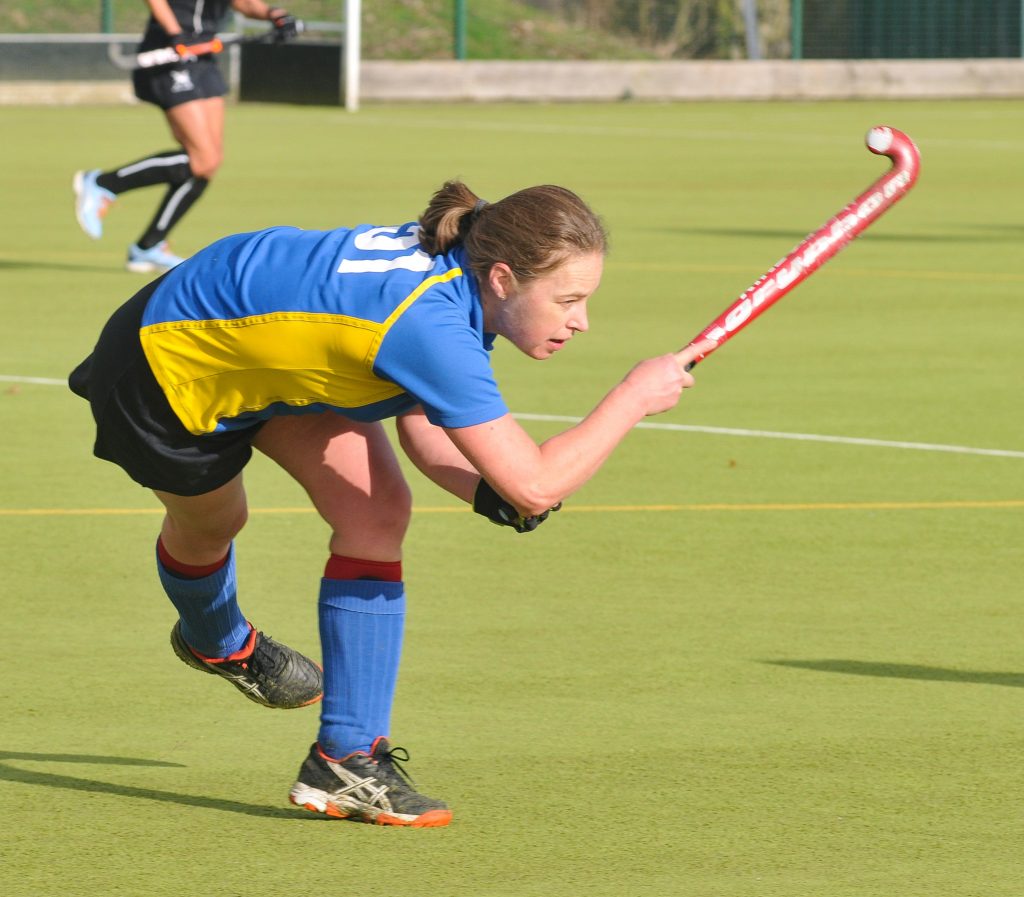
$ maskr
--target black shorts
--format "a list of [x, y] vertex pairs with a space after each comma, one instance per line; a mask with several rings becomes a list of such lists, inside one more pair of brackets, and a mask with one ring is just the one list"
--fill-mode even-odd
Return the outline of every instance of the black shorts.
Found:
[[71, 373], [68, 384], [74, 393], [89, 400], [97, 428], [94, 455], [122, 467], [134, 481], [148, 488], [186, 496], [205, 494], [225, 484], [242, 471], [252, 454], [251, 442], [263, 423], [237, 430], [196, 436], [188, 431], [175, 415], [150, 368], [142, 348], [139, 332], [145, 307], [159, 279], [145, 287], [116, 311], [107, 323], [92, 354]]
[[228, 92], [228, 88], [215, 60], [211, 56], [170, 66], [162, 66], [149, 69], [136, 69], [133, 73], [133, 84], [136, 97], [142, 101], [152, 103], [165, 110], [191, 101], [222, 96]]

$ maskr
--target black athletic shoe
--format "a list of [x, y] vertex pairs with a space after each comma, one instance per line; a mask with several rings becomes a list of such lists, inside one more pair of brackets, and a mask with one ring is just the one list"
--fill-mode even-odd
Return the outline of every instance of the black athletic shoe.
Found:
[[182, 637], [179, 620], [172, 629], [170, 640], [175, 654], [186, 664], [197, 670], [221, 676], [229, 681], [249, 699], [264, 706], [281, 709], [298, 708], [319, 701], [322, 696], [322, 671], [315, 663], [300, 653], [274, 640], [253, 628], [245, 645], [237, 652], [225, 658], [210, 658], [202, 656], [188, 646]]
[[340, 760], [326, 758], [317, 744], [313, 744], [288, 797], [292, 803], [311, 811], [333, 817], [380, 825], [423, 827], [438, 827], [448, 825], [453, 815], [445, 803], [418, 793], [412, 786], [412, 781], [397, 761], [407, 761], [410, 757], [403, 747], [391, 748], [386, 738], [381, 737], [374, 742], [371, 753], [355, 752]]

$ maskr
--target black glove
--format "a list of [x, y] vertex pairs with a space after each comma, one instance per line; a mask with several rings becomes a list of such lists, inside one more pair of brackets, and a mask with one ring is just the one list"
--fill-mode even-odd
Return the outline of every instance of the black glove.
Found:
[[168, 35], [168, 45], [176, 48], [180, 46], [192, 46], [209, 40], [214, 36], [201, 32], [183, 31], [173, 35]]
[[167, 46], [175, 46], [179, 44], [192, 44], [201, 42], [206, 40], [212, 36], [203, 32], [197, 32], [189, 30], [183, 30], [174, 34], [167, 34]]
[[474, 495], [473, 510], [497, 524], [514, 528], [518, 533], [531, 532], [547, 519], [550, 513], [561, 509], [561, 503], [539, 515], [527, 517], [521, 516], [515, 508], [498, 494], [485, 480], [481, 479]]
[[304, 29], [304, 23], [283, 9], [279, 8], [270, 8], [268, 17], [274, 28], [274, 33], [275, 42], [283, 42], [296, 38]]

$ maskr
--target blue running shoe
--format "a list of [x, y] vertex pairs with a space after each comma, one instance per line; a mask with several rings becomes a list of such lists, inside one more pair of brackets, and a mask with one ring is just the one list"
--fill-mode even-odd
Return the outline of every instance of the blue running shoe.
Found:
[[78, 222], [85, 233], [93, 239], [101, 239], [103, 230], [103, 218], [116, 198], [115, 194], [99, 186], [96, 182], [100, 169], [80, 171], [73, 176], [73, 187], [76, 198], [75, 209]]
[[127, 262], [125, 266], [128, 271], [139, 273], [165, 272], [180, 264], [184, 259], [171, 253], [165, 241], [148, 249], [142, 249], [136, 244], [129, 246]]

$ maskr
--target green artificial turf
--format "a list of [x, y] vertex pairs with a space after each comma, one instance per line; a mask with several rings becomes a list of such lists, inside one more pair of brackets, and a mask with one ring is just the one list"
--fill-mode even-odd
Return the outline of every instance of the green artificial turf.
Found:
[[[150, 217], [156, 193], [126, 195], [109, 214], [105, 239], [92, 244], [73, 221], [70, 180], [76, 168], [113, 166], [169, 146], [159, 114], [143, 107], [0, 108], [0, 433], [0, 610], [5, 626], [0, 735], [0, 891], [6, 895], [425, 895], [474, 897], [1019, 897], [1024, 677], [1020, 603], [1024, 554], [1023, 195], [1024, 103], [974, 101], [933, 103], [371, 106], [355, 115], [327, 108], [245, 105], [229, 109], [226, 165], [172, 240], [185, 255], [223, 234], [281, 223], [313, 228], [414, 219], [441, 181], [457, 175], [489, 199], [537, 182], [574, 187], [603, 214], [613, 238], [603, 286], [591, 303], [591, 331], [544, 365], [498, 345], [494, 365], [515, 413], [579, 418], [640, 358], [680, 348], [777, 259], [866, 187], [888, 164], [865, 150], [862, 136], [874, 124], [898, 126], [918, 141], [924, 159], [918, 187], [856, 243], [694, 371], [699, 383], [676, 408], [631, 434], [603, 471], [533, 536], [491, 526], [410, 471], [417, 505], [404, 559], [411, 607], [392, 738], [409, 749], [416, 783], [455, 808], [450, 829], [406, 832], [324, 820], [290, 807], [285, 795], [316, 731], [316, 709], [272, 713], [182, 666], [167, 644], [174, 617], [153, 573], [156, 500], [91, 454], [89, 410], [56, 381], [87, 353], [110, 312], [147, 281], [120, 269], [125, 249]], [[318, 657], [315, 597], [328, 534], [285, 474], [258, 457], [246, 473], [253, 514], [237, 545], [243, 609], [269, 634]], [[523, 424], [540, 440], [569, 424], [526, 417]], [[775, 433], [833, 437], [835, 442], [776, 438]]]

